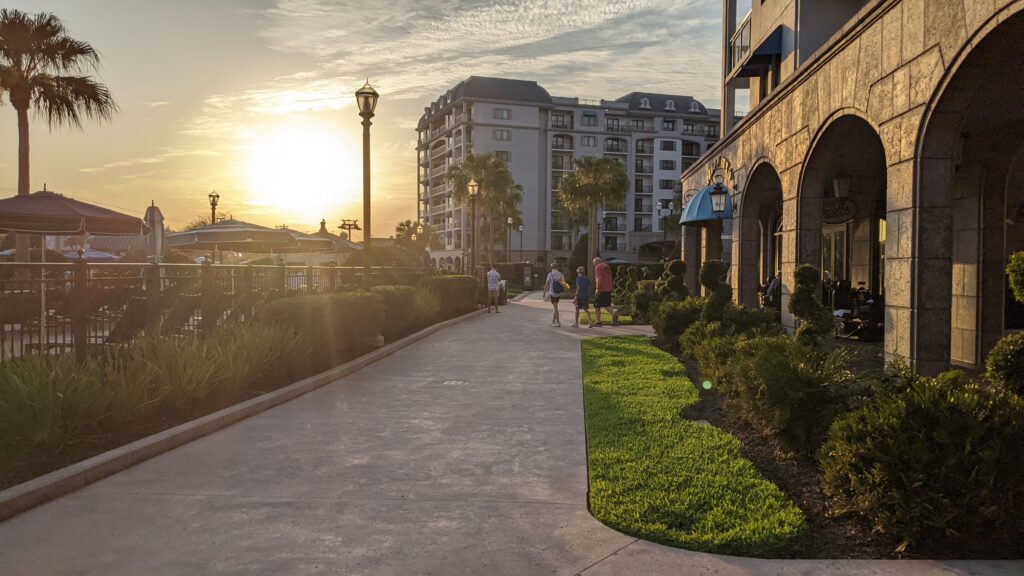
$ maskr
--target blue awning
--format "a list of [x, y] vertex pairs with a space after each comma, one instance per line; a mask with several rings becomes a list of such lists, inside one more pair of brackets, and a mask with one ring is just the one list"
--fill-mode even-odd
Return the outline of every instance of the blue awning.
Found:
[[760, 76], [762, 72], [770, 67], [773, 61], [782, 57], [782, 44], [783, 26], [780, 25], [761, 41], [759, 45], [752, 51], [749, 56], [740, 66], [738, 72], [734, 75], [737, 77], [755, 77]]
[[680, 224], [685, 225], [692, 225], [715, 220], [723, 220], [731, 218], [732, 212], [731, 192], [723, 184], [723, 188], [727, 194], [725, 200], [725, 209], [719, 214], [714, 212], [712, 205], [711, 192], [716, 187], [713, 183], [698, 192], [689, 202], [684, 210], [680, 220]]

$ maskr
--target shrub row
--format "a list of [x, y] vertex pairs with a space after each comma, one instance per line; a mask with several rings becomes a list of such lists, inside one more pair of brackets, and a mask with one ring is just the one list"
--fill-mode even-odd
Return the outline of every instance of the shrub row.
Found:
[[440, 300], [440, 319], [448, 319], [474, 310], [477, 303], [478, 282], [474, 277], [461, 275], [426, 277], [420, 283], [421, 289], [433, 292]]
[[0, 373], [0, 469], [8, 471], [52, 458], [83, 443], [146, 423], [158, 415], [178, 412], [194, 404], [218, 397], [229, 397], [244, 388], [257, 388], [291, 376], [296, 368], [292, 361], [299, 348], [299, 340], [291, 331], [281, 327], [261, 325], [225, 328], [205, 337], [196, 336], [140, 340], [125, 348], [79, 362], [71, 354], [55, 356], [30, 355], [7, 361]]

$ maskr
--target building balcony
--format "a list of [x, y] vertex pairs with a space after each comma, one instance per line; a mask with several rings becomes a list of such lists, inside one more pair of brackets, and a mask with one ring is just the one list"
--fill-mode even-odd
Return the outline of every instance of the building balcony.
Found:
[[653, 164], [646, 163], [640, 162], [635, 163], [635, 169], [636, 173], [641, 174], [653, 174]]
[[653, 145], [647, 145], [643, 146], [639, 145], [636, 148], [636, 153], [643, 155], [653, 155], [654, 149]]
[[729, 52], [730, 72], [734, 70], [737, 66], [745, 60], [746, 56], [750, 53], [751, 45], [751, 25], [750, 14], [748, 14], [739, 26], [730, 41], [729, 48]]
[[571, 118], [562, 118], [553, 116], [551, 119], [550, 126], [553, 129], [560, 129], [569, 130], [573, 129], [573, 123]]
[[653, 185], [644, 185], [635, 187], [634, 194], [653, 194]]
[[552, 143], [552, 150], [567, 151], [573, 151], [573, 146], [572, 142], [564, 140], [553, 140]]
[[446, 154], [448, 150], [446, 146], [440, 146], [440, 147], [433, 149], [430, 154], [430, 158], [433, 159], [440, 157]]
[[604, 150], [606, 153], [621, 154], [628, 154], [628, 148], [624, 145], [605, 144]]

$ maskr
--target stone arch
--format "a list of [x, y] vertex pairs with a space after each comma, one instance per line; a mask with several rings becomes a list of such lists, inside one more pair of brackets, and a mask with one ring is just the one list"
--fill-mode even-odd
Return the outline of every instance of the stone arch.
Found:
[[776, 236], [776, 226], [781, 224], [782, 208], [782, 186], [778, 171], [768, 159], [762, 157], [755, 162], [749, 176], [743, 185], [734, 233], [737, 237], [737, 256], [734, 268], [737, 275], [737, 302], [747, 306], [759, 306], [758, 291], [760, 285], [781, 270], [781, 236]]
[[1018, 85], [1024, 67], [1005, 56], [1019, 52], [1020, 38], [1024, 37], [1024, 1], [1016, 1], [991, 16], [961, 45], [927, 104], [917, 135], [917, 148], [912, 173], [912, 210], [906, 209], [915, 251], [905, 264], [914, 287], [899, 332], [905, 336], [906, 348], [920, 370], [928, 372], [943, 370], [949, 363], [978, 367], [993, 344], [1008, 328], [1008, 309], [1003, 269], [1009, 252], [1024, 249], [1024, 223], [1017, 223], [1010, 212], [1018, 204], [1024, 205], [1024, 194], [1016, 186], [1024, 177], [1024, 95]]
[[[796, 209], [796, 264], [810, 263], [822, 270], [822, 299], [834, 309], [855, 309], [871, 328], [860, 334], [865, 338], [882, 338], [885, 319], [884, 303], [888, 297], [886, 267], [888, 217], [887, 208], [887, 159], [885, 146], [876, 127], [861, 111], [844, 109], [830, 116], [819, 130], [810, 146], [800, 173]], [[871, 296], [860, 300], [866, 303], [854, 303], [856, 290], [868, 292]], [[906, 286], [893, 286], [898, 292]]]

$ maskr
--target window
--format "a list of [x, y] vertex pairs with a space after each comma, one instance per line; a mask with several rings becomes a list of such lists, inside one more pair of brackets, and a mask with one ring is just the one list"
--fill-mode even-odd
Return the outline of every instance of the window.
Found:
[[643, 130], [646, 128], [644, 120], [640, 119], [635, 119], [633, 120], [632, 121], [632, 125], [633, 129], [638, 130]]
[[660, 160], [659, 167], [660, 170], [669, 170], [674, 171], [676, 166], [675, 160]]
[[674, 100], [670, 99], [666, 101], [665, 106], [665, 110], [671, 111], [675, 111], [676, 109], [675, 103]]
[[567, 150], [572, 149], [572, 143], [571, 138], [566, 136], [560, 135], [555, 135], [552, 140], [552, 148], [556, 149], [560, 149]]
[[581, 136], [581, 145], [585, 147], [596, 147], [597, 143], [597, 139], [596, 136]]
[[495, 128], [493, 131], [493, 139], [499, 141], [511, 141], [511, 131], [507, 129], [503, 129]]
[[493, 115], [494, 119], [507, 120], [510, 118], [510, 110], [506, 108], [493, 108]]
[[572, 116], [568, 115], [560, 114], [552, 115], [551, 120], [552, 127], [555, 128], [569, 129], [572, 128]]
[[511, 161], [511, 156], [509, 151], [504, 151], [498, 150], [500, 151], [495, 151], [495, 156], [497, 159], [507, 163]]
[[676, 121], [673, 119], [664, 119], [662, 125], [663, 130], [670, 131], [676, 131]]
[[701, 107], [699, 103], [696, 101], [691, 101], [690, 105], [689, 106], [689, 111], [691, 112], [698, 113], [701, 111]]
[[597, 126], [597, 113], [583, 113], [582, 118], [582, 126], [588, 126], [592, 127]]
[[642, 109], [650, 109], [650, 103], [648, 98], [645, 97], [641, 99], [639, 107]]
[[672, 140], [662, 140], [660, 148], [663, 151], [676, 151], [676, 141]]
[[688, 122], [684, 122], [682, 132], [684, 133], [691, 134], [696, 133], [696, 126]]
[[682, 156], [700, 156], [700, 144], [695, 142], [688, 142], [684, 141], [682, 144]]
[[609, 131], [618, 131], [620, 128], [620, 118], [606, 118], [606, 129]]
[[666, 190], [670, 190], [674, 189], [675, 181], [671, 179], [659, 179], [659, 189]]

